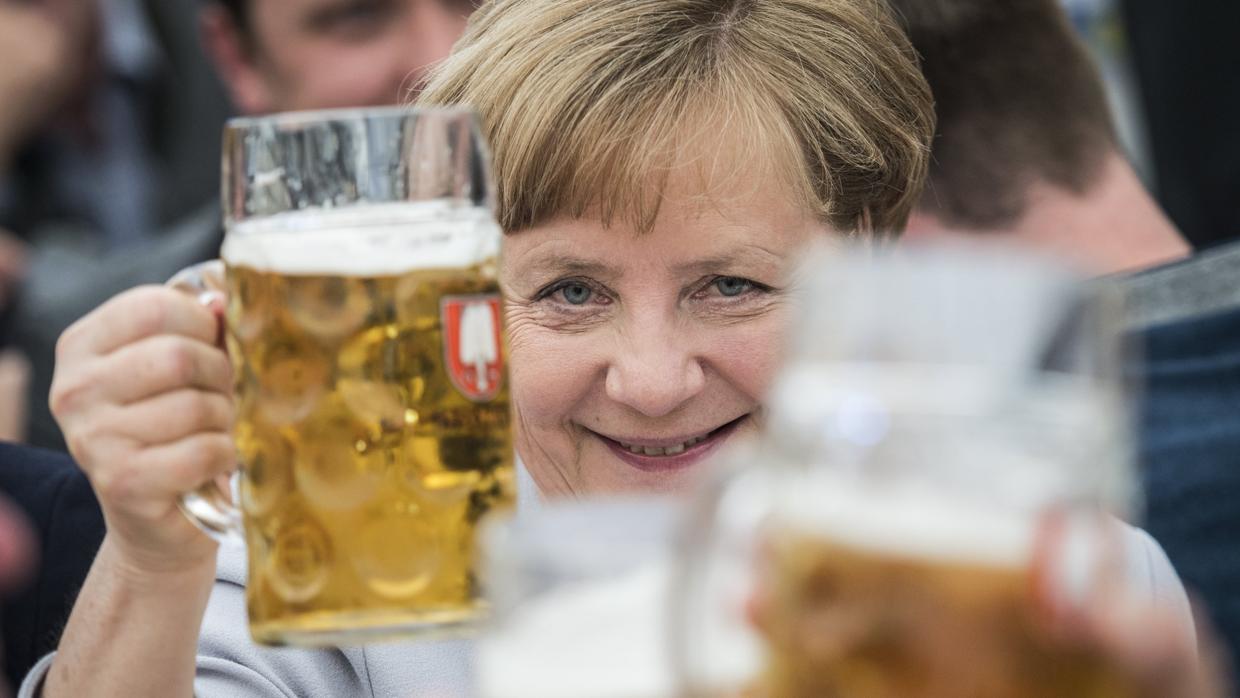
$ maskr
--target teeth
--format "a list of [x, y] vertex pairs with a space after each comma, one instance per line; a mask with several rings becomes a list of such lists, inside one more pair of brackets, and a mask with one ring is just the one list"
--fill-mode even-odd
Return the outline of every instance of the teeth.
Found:
[[645, 447], [619, 442], [622, 447], [637, 455], [656, 456], [666, 456], [677, 455], [684, 452], [688, 448], [693, 446], [706, 440], [707, 436], [701, 436], [673, 446], [663, 448], [655, 447]]

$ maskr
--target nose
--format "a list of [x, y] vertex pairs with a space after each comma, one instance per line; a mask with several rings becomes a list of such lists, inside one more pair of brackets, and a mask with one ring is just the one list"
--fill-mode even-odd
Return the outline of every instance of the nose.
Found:
[[683, 332], [678, 332], [673, 323], [656, 323], [647, 321], [632, 323], [639, 329], [630, 333], [626, 341], [617, 342], [614, 355], [608, 365], [605, 381], [605, 389], [609, 398], [630, 407], [645, 416], [655, 418], [666, 416], [702, 391], [705, 385], [705, 374], [700, 361]]
[[441, 0], [424, 0], [414, 3], [414, 11], [410, 13], [408, 21], [412, 23], [409, 34], [413, 39], [406, 48], [404, 74], [414, 85], [419, 85], [433, 66], [448, 56], [452, 47], [462, 34], [468, 18], [461, 3], [445, 2]]

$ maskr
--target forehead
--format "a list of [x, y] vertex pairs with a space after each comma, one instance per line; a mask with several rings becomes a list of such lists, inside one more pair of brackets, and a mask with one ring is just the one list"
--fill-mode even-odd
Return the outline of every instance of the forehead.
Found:
[[639, 228], [620, 219], [606, 223], [593, 211], [581, 216], [561, 216], [506, 237], [504, 263], [509, 272], [536, 276], [583, 272], [606, 272], [616, 276], [641, 276], [647, 273], [731, 272], [739, 274], [758, 265], [773, 271], [787, 264], [808, 238], [826, 229], [777, 177], [764, 176], [765, 168], [720, 160], [717, 167], [698, 167], [713, 162], [713, 158], [689, 162], [670, 170], [662, 188], [659, 211], [651, 226]]

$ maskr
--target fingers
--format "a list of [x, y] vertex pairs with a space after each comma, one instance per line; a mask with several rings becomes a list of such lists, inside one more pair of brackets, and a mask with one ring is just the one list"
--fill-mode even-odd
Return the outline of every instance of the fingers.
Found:
[[177, 441], [145, 449], [136, 464], [149, 478], [156, 489], [179, 495], [201, 486], [222, 475], [226, 475], [236, 470], [238, 462], [237, 453], [231, 434], [224, 432], [209, 432], [195, 434]]
[[115, 461], [105, 468], [97, 468], [90, 472], [92, 484], [101, 499], [115, 508], [123, 509], [130, 516], [153, 522], [161, 519], [174, 507], [179, 496], [196, 488], [218, 476], [235, 470], [237, 462], [235, 449], [230, 434], [223, 432], [197, 433], [172, 442], [137, 450], [125, 462]]
[[232, 368], [225, 351], [198, 341], [176, 336], [159, 336], [148, 338], [119, 350], [104, 358], [64, 362], [57, 367], [49, 402], [53, 413], [62, 423], [95, 410], [130, 404], [168, 392], [189, 388], [225, 394], [230, 394], [232, 382]]
[[102, 428], [107, 432], [146, 445], [154, 445], [174, 442], [198, 433], [211, 432], [230, 433], [235, 415], [232, 398], [221, 392], [210, 392], [192, 389], [183, 389], [159, 394], [152, 398], [119, 408], [102, 418], [105, 424]]
[[144, 286], [123, 293], [115, 297], [67, 329], [57, 345], [57, 361], [64, 364], [94, 356], [102, 356], [145, 338], [161, 335], [177, 335], [213, 345], [219, 336], [220, 320], [217, 312], [184, 293], [158, 286]]
[[148, 338], [118, 350], [101, 362], [96, 372], [98, 379], [116, 404], [127, 404], [166, 392], [187, 388], [193, 388], [227, 394], [231, 393], [233, 376], [231, 364], [225, 351], [209, 344], [176, 336], [157, 336]]
[[164, 287], [143, 287], [118, 295], [68, 329], [59, 342], [50, 403], [69, 448], [90, 479], [109, 525], [109, 534], [133, 564], [144, 569], [163, 570], [194, 566], [214, 555], [214, 544], [194, 528], [177, 509], [183, 495], [236, 468], [237, 458], [230, 432], [233, 419], [231, 364], [225, 351], [217, 345], [222, 303], [208, 308], [188, 294]]
[[1152, 604], [1144, 600], [1121, 594], [1094, 606], [1079, 630], [1081, 635], [1089, 644], [1105, 649], [1136, 682], [1141, 694], [1149, 697], [1178, 696], [1185, 698], [1221, 698], [1208, 674], [1198, 662], [1194, 639], [1185, 633], [1181, 620], [1172, 610]]
[[1137, 590], [1123, 572], [1126, 568], [1122, 524], [1108, 517], [1051, 515], [1041, 523], [1033, 572], [1035, 595], [1041, 608], [1039, 628], [1054, 645], [1101, 654], [1130, 681], [1136, 695], [1153, 697], [1214, 698], [1222, 695], [1215, 692], [1197, 660], [1195, 632], [1175, 608], [1160, 603], [1147, 591]]
[[1200, 696], [1237, 696], [1237, 688], [1234, 683], [1235, 675], [1228, 659], [1227, 653], [1212, 623], [1204, 615], [1197, 618], [1195, 625], [1198, 630], [1198, 642], [1199, 674], [1202, 686]]

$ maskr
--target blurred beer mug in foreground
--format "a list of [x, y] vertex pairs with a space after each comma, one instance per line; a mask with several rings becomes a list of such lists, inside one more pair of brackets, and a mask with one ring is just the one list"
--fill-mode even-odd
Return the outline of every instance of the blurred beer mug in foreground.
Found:
[[[1104, 657], [1060, 647], [1046, 632], [1048, 601], [1083, 602], [1100, 585], [1121, 582], [1111, 513], [1127, 514], [1134, 501], [1127, 424], [1120, 385], [1116, 302], [1053, 266], [999, 251], [949, 247], [881, 251], [848, 249], [822, 253], [812, 262], [787, 364], [770, 396], [768, 428], [752, 452], [731, 455], [738, 468], [699, 511], [679, 595], [683, 608], [675, 649], [690, 695], [733, 695], [742, 685], [768, 696], [1125, 696], [1125, 679]], [[721, 651], [749, 646], [748, 663], [719, 662]], [[757, 568], [739, 587], [736, 570]]]
[[[240, 513], [213, 485], [186, 496], [183, 508], [194, 521], [216, 535], [236, 534], [242, 517], [249, 561], [247, 593], [251, 632], [257, 641], [275, 644], [337, 644], [440, 632], [472, 622], [482, 607], [475, 569], [475, 526], [486, 513], [511, 506], [515, 496], [501, 309], [496, 273], [501, 234], [491, 215], [486, 152], [471, 111], [387, 109], [289, 114], [231, 121], [224, 137], [223, 197], [226, 234], [222, 255], [227, 293], [226, 338], [236, 377]], [[186, 271], [169, 283], [193, 290], [221, 283], [208, 265]]]
[[477, 694], [479, 698], [673, 698], [675, 690], [668, 644], [671, 557], [675, 535], [681, 524], [682, 510], [679, 501], [657, 497], [555, 501], [510, 520], [487, 525], [484, 535], [484, 570], [494, 613], [477, 642]]

